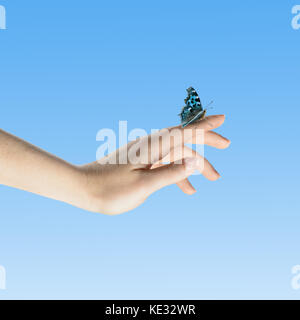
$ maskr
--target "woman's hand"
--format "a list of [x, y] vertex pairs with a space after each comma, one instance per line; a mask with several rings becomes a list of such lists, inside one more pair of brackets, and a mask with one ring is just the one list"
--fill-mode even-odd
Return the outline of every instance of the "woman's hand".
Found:
[[[224, 116], [210, 116], [183, 129], [179, 126], [162, 130], [151, 135], [139, 138], [109, 155], [90, 164], [82, 166], [75, 166], [24, 141], [10, 134], [0, 130], [0, 183], [5, 185], [24, 190], [67, 203], [90, 211], [108, 214], [119, 214], [135, 208], [145, 201], [150, 194], [168, 185], [177, 183], [180, 188], [187, 194], [191, 194], [196, 191], [187, 179], [197, 168], [208, 180], [215, 180], [219, 178], [219, 174], [207, 160], [203, 158], [193, 150], [187, 147], [184, 143], [198, 143], [200, 135], [200, 142], [220, 149], [228, 147], [230, 141], [210, 130], [220, 126], [224, 121]], [[170, 164], [165, 164], [166, 160]]]
[[[98, 212], [111, 215], [118, 214], [134, 209], [141, 204], [154, 192], [168, 185], [176, 183], [186, 194], [192, 194], [196, 192], [190, 183], [187, 178], [197, 169], [208, 179], [213, 181], [218, 179], [220, 175], [208, 161], [200, 156], [197, 152], [184, 145], [186, 143], [197, 143], [197, 135], [202, 134], [204, 139], [204, 144], [221, 149], [227, 148], [231, 141], [210, 130], [217, 128], [223, 124], [225, 118], [222, 114], [208, 117], [183, 129], [179, 126], [163, 130], [158, 133], [143, 137], [121, 148], [115, 152], [95, 162], [78, 168], [84, 178], [84, 183], [82, 187], [84, 198], [81, 207], [90, 211]], [[182, 134], [181, 138], [177, 139], [177, 142], [171, 141], [170, 145], [163, 145], [164, 137], [175, 132], [176, 137]], [[134, 155], [138, 154], [139, 161], [130, 161], [130, 151], [134, 148]], [[184, 136], [184, 133], [189, 131], [188, 135]], [[178, 165], [178, 160], [182, 160]], [[171, 163], [164, 164], [166, 161]], [[158, 138], [161, 133], [162, 137]]]

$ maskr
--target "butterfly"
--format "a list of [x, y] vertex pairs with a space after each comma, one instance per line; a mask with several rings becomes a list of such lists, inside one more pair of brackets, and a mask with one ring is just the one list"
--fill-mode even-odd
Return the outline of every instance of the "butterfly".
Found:
[[203, 108], [201, 101], [196, 91], [193, 87], [191, 87], [187, 89], [188, 97], [184, 100], [185, 104], [185, 105], [182, 109], [181, 113], [179, 114], [181, 118], [181, 124], [183, 128], [197, 120], [201, 120], [204, 119], [207, 111], [208, 110]]

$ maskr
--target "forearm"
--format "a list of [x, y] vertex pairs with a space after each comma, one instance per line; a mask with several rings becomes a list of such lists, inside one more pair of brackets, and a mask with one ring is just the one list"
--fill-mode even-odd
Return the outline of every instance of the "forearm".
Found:
[[70, 164], [12, 135], [0, 130], [0, 184], [6, 185], [58, 200], [74, 204], [80, 206], [81, 198], [82, 180], [82, 176], [77, 167]]

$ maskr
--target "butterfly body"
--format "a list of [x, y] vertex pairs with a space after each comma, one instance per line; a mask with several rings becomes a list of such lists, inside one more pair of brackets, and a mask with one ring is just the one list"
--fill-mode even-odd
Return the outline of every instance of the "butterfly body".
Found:
[[206, 112], [207, 110], [203, 108], [201, 101], [195, 89], [191, 87], [187, 89], [188, 97], [184, 100], [185, 104], [180, 114], [182, 127], [184, 127], [188, 125], [197, 120], [201, 120], [205, 118]]

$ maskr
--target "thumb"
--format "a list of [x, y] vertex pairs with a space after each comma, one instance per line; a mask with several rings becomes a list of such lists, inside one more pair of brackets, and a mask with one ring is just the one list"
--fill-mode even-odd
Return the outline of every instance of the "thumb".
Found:
[[150, 188], [153, 192], [161, 188], [178, 182], [186, 178], [192, 174], [196, 169], [198, 165], [199, 159], [195, 157], [185, 158], [182, 164], [177, 164], [173, 162], [173, 163], [159, 167], [155, 169], [149, 170], [147, 172], [147, 182]]

